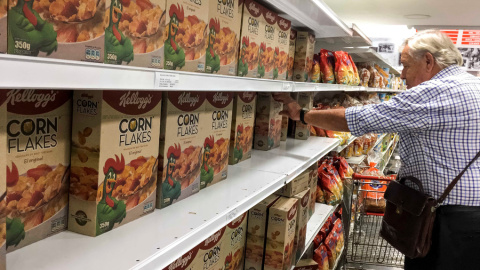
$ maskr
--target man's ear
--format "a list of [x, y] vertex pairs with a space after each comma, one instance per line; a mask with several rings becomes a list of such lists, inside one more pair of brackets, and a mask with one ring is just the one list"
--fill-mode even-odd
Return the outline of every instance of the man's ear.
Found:
[[427, 72], [431, 72], [433, 69], [436, 63], [435, 64], [435, 59], [431, 53], [427, 52], [424, 57], [424, 59], [426, 62], [426, 66]]

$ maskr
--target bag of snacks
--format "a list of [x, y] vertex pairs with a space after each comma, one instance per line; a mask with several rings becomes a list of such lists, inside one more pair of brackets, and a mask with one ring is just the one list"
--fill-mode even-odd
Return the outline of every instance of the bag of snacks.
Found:
[[344, 245], [344, 234], [343, 225], [341, 219], [337, 219], [334, 224], [334, 229], [338, 236], [338, 237], [337, 247], [341, 247], [336, 251], [340, 252]]
[[356, 139], [355, 140], [353, 143], [354, 149], [354, 153], [352, 154], [356, 157], [358, 157], [362, 155], [363, 153], [363, 140], [361, 137]]
[[367, 68], [362, 68], [360, 71], [360, 76], [361, 86], [366, 87], [368, 87], [368, 83], [370, 79], [370, 73]]
[[330, 267], [328, 254], [326, 245], [325, 244], [321, 244], [314, 252], [313, 260], [318, 263], [318, 269], [321, 270], [329, 270]]
[[335, 73], [336, 83], [339, 84], [349, 85], [351, 83], [353, 75], [353, 70], [349, 64], [348, 56], [347, 56], [345, 52], [341, 51], [337, 51], [334, 53], [335, 57]]
[[354, 62], [351, 57], [351, 55], [347, 54], [348, 56], [348, 58], [351, 64], [353, 74], [352, 75], [352, 81], [351, 85], [356, 86], [360, 85], [360, 79], [358, 71], [356, 66]]
[[316, 83], [320, 83], [321, 81], [321, 75], [320, 60], [320, 56], [319, 54], [315, 54], [313, 60], [312, 73], [311, 78], [312, 82]]
[[319, 182], [323, 191], [325, 200], [325, 203], [331, 205], [335, 205], [340, 201], [341, 195], [337, 182], [334, 180], [332, 176], [323, 170], [319, 171]]
[[335, 264], [337, 257], [336, 247], [336, 243], [334, 235], [334, 233], [330, 233], [327, 237], [324, 242], [327, 250], [328, 259], [329, 265], [333, 266]]
[[335, 62], [335, 58], [332, 52], [324, 49], [321, 49], [320, 54], [320, 63], [321, 77], [323, 83], [328, 83], [332, 84], [335, 83], [335, 76], [334, 72]]
[[317, 183], [316, 194], [316, 202], [319, 203], [325, 203], [325, 199], [324, 194], [322, 190], [318, 185]]

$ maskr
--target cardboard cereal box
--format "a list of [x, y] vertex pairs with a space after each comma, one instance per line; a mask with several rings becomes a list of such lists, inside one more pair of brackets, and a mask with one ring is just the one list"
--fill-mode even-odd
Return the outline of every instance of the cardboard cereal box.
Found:
[[228, 162], [232, 116], [233, 96], [233, 92], [206, 92], [205, 113], [204, 118], [206, 122], [203, 129], [203, 137], [204, 141], [203, 148], [203, 158], [200, 176], [200, 188], [202, 189], [219, 182], [227, 178], [228, 168]]
[[0, 53], [6, 53], [7, 51], [7, 12], [8, 6], [7, 1], [9, 0], [0, 0]]
[[[313, 96], [311, 92], [300, 92], [296, 93], [293, 93], [293, 98], [297, 100], [298, 104], [303, 108], [312, 109], [313, 105]], [[295, 139], [306, 140], [310, 137], [310, 126], [306, 125], [299, 121], [295, 121], [295, 127], [294, 125], [295, 130], [294, 133]]]
[[254, 149], [263, 150], [269, 150], [278, 147], [280, 143], [281, 133], [281, 128], [282, 116], [278, 113], [282, 110], [283, 106], [280, 102], [275, 101], [271, 93], [266, 93], [262, 92], [257, 94], [257, 103], [255, 127], [254, 144]]
[[309, 210], [309, 219], [312, 217], [315, 211], [315, 207], [317, 190], [318, 172], [318, 164], [316, 161], [308, 170], [310, 178], [310, 194], [311, 196]]
[[297, 194], [292, 196], [298, 200], [298, 205], [296, 226], [295, 239], [294, 244], [294, 248], [296, 255], [292, 257], [292, 263], [293, 263], [300, 258], [305, 248], [306, 240], [306, 232], [309, 215], [308, 210], [310, 202], [310, 188]]
[[269, 213], [267, 235], [267, 239], [265, 249], [265, 253], [264, 270], [288, 270], [292, 265], [292, 261], [295, 257], [294, 246], [294, 242], [296, 227], [296, 219], [298, 206], [297, 202], [298, 200], [294, 198], [290, 198], [280, 197], [272, 206]]
[[310, 177], [308, 173], [309, 172], [304, 172], [285, 185], [274, 194], [276, 194], [287, 197], [292, 197], [297, 194], [303, 191], [308, 189], [310, 184]]
[[164, 58], [164, 68], [170, 70], [179, 70], [195, 72], [205, 72], [205, 55], [208, 42], [208, 37], [209, 31], [208, 27], [209, 7], [209, 0], [167, 0], [167, 14], [166, 21], [168, 25], [167, 37], [165, 41]]
[[187, 91], [181, 92], [175, 92], [165, 92], [163, 97], [162, 112], [162, 119], [160, 137], [159, 179], [162, 179], [157, 190], [157, 207], [163, 208], [190, 196], [196, 193], [200, 190], [200, 177], [203, 154], [203, 147], [205, 138], [201, 130], [208, 121], [204, 118], [205, 104], [205, 92], [191, 92]]
[[262, 14], [264, 7], [253, 0], [240, 0], [243, 4], [243, 9], [241, 33], [239, 58], [238, 63], [237, 76], [256, 78], [259, 64], [260, 45], [263, 41], [262, 33], [265, 23]]
[[239, 0], [220, 1], [218, 0], [209, 0], [209, 29], [208, 42], [205, 59], [205, 73], [216, 73], [224, 75], [231, 75], [236, 76], [237, 72], [238, 50], [239, 46], [240, 30], [242, 13], [239, 10], [241, 6]]
[[105, 30], [105, 57], [104, 62], [110, 64], [128, 64], [132, 66], [159, 68], [163, 68], [164, 44], [168, 28], [166, 25], [166, 0], [106, 0], [109, 11], [108, 24]]
[[193, 263], [196, 256], [198, 254], [199, 248], [202, 244], [203, 243], [201, 243], [192, 249], [176, 259], [169, 265], [166, 267], [162, 269], [165, 270], [193, 270]]
[[248, 220], [247, 237], [245, 257], [245, 269], [252, 270], [259, 270], [263, 269], [263, 265], [265, 246], [269, 212], [270, 207], [275, 203], [279, 196], [271, 195], [258, 204], [250, 209], [248, 215]]
[[6, 157], [7, 153], [6, 149], [7, 145], [7, 138], [6, 140], [7, 133], [5, 132], [6, 128], [7, 105], [6, 102], [6, 91], [0, 91], [0, 169], [0, 194], [3, 199], [0, 202], [0, 269], [5, 270], [6, 268], [6, 213], [5, 209], [6, 205], [6, 167]]
[[158, 140], [160, 128], [160, 116], [162, 93], [153, 91], [79, 91], [74, 91], [72, 137], [72, 149], [71, 158], [72, 164], [70, 185], [69, 230], [91, 236], [97, 236], [150, 213], [154, 210], [156, 197], [158, 157]]
[[285, 116], [282, 116], [281, 129], [281, 136], [280, 140], [282, 141], [286, 141], [288, 132], [288, 128], [289, 118]]
[[214, 270], [223, 269], [226, 263], [222, 255], [225, 248], [223, 239], [226, 235], [225, 236], [226, 227], [222, 228], [210, 236], [201, 243], [199, 245], [198, 251], [192, 265], [191, 269]]
[[294, 73], [293, 80], [303, 82], [312, 82], [311, 74], [313, 62], [314, 49], [315, 45], [315, 36], [308, 32], [302, 32], [298, 31], [297, 34], [294, 63]]
[[[36, 0], [32, 1], [20, 0], [9, 0], [8, 21], [8, 54], [46, 57], [70, 60], [75, 60], [95, 62], [103, 62], [106, 30], [105, 20], [109, 17], [109, 12], [106, 7], [106, 0], [56, 0], [48, 1]], [[117, 50], [121, 50], [123, 46], [117, 43]], [[112, 27], [109, 26], [111, 38], [113, 36]], [[18, 24], [19, 20], [24, 20], [24, 24]]]
[[51, 90], [8, 90], [6, 94], [7, 113], [6, 136], [6, 157], [7, 201], [6, 212], [8, 223], [6, 243], [8, 253], [45, 238], [65, 229], [67, 225], [68, 186], [70, 159], [71, 91]]
[[294, 270], [318, 270], [319, 268], [319, 266], [317, 262], [316, 262], [312, 259], [302, 259], [296, 264]]
[[290, 44], [290, 40], [291, 22], [277, 15], [277, 22], [276, 27], [277, 33], [276, 37], [275, 58], [275, 65], [274, 74], [273, 78], [277, 80], [285, 80], [287, 79], [289, 55]]
[[246, 212], [231, 222], [226, 226], [224, 235], [222, 241], [222, 260], [224, 263], [224, 270], [244, 270], [244, 253], [246, 244], [247, 230], [247, 216], [248, 212]]
[[292, 29], [290, 31], [290, 35], [288, 53], [288, 60], [287, 69], [286, 80], [288, 81], [292, 81], [293, 79], [294, 69], [294, 65], [295, 51], [296, 45], [297, 31]]
[[256, 92], [239, 92], [235, 94], [233, 102], [233, 110], [230, 140], [229, 163], [232, 165], [250, 158], [251, 154], [253, 139], [253, 133], [255, 120], [256, 102]]
[[262, 8], [262, 12], [264, 27], [260, 29], [260, 34], [263, 38], [262, 42], [260, 43], [259, 60], [257, 72], [257, 78], [274, 79], [275, 57], [275, 49], [277, 45], [277, 19], [278, 15], [272, 11], [266, 8]]

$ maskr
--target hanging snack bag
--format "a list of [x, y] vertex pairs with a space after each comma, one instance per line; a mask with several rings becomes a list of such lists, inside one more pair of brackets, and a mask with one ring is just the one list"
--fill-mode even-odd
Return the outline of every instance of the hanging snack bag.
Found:
[[356, 86], [360, 85], [360, 79], [357, 67], [352, 59], [351, 55], [348, 54], [348, 58], [351, 64], [351, 66], [353, 70], [353, 80], [351, 85]]
[[318, 264], [318, 270], [329, 270], [329, 258], [327, 250], [327, 247], [323, 243], [314, 251], [313, 260], [316, 261]]
[[325, 203], [325, 197], [324, 193], [320, 187], [320, 186], [317, 185], [316, 190], [316, 202], [319, 203]]
[[368, 83], [370, 79], [370, 73], [367, 68], [362, 68], [360, 71], [360, 76], [361, 86], [366, 87], [368, 87]]
[[338, 236], [338, 241], [337, 246], [341, 247], [339, 248], [341, 249], [337, 249], [337, 252], [340, 252], [344, 245], [344, 233], [342, 221], [340, 218], [336, 220], [334, 224], [334, 229]]
[[340, 201], [341, 195], [337, 182], [335, 181], [333, 177], [324, 170], [319, 168], [319, 183], [324, 195], [326, 204], [333, 205], [337, 204]]
[[336, 245], [336, 241], [334, 233], [331, 232], [324, 241], [327, 252], [329, 265], [332, 266], [334, 265], [337, 259]]
[[313, 64], [311, 72], [312, 73], [311, 78], [311, 82], [316, 83], [320, 83], [321, 81], [321, 77], [320, 62], [320, 58], [319, 54], [315, 54], [313, 60]]
[[320, 54], [320, 66], [322, 79], [322, 83], [328, 83], [332, 84], [335, 83], [335, 58], [334, 54], [330, 51], [323, 49], [321, 49]]

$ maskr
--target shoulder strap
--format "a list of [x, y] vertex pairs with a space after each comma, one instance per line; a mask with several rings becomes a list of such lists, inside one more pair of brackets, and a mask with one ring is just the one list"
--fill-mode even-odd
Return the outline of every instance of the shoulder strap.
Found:
[[480, 157], [480, 150], [477, 154], [470, 162], [460, 173], [448, 186], [442, 195], [438, 200], [438, 204], [441, 204], [446, 198], [458, 181], [472, 164]]

